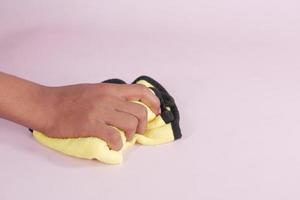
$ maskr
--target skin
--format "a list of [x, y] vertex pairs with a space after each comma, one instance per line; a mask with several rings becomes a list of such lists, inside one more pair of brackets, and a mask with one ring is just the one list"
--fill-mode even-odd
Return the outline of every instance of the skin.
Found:
[[138, 100], [149, 106], [154, 113], [160, 114], [160, 103], [158, 98], [145, 86], [136, 84], [123, 84], [125, 85], [103, 83], [87, 84], [80, 84], [57, 87], [50, 87], [31, 82], [12, 75], [0, 72], [0, 117], [42, 132], [49, 137], [62, 138], [92, 137], [97, 137], [106, 141], [109, 147], [114, 150], [120, 150], [123, 146], [119, 133], [112, 126], [114, 126], [124, 131], [126, 136], [127, 140], [131, 139], [135, 133], [143, 134], [146, 128], [147, 120], [147, 109], [143, 106], [129, 101]]

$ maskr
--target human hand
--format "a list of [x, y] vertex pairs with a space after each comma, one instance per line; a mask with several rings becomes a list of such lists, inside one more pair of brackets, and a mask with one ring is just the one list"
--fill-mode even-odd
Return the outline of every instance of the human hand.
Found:
[[154, 113], [160, 114], [160, 103], [158, 98], [146, 87], [142, 85], [134, 84], [130, 85], [126, 84], [119, 84], [99, 83], [97, 84], [82, 84], [58, 87], [45, 87], [43, 93], [47, 99], [43, 102], [44, 108], [44, 117], [40, 119], [39, 123], [42, 124], [41, 131], [49, 137], [62, 138], [87, 137], [92, 136], [97, 137], [106, 141], [110, 148], [114, 150], [119, 150], [123, 147], [120, 135], [113, 126], [124, 131], [127, 140], [131, 140], [135, 132], [141, 134], [145, 131], [147, 123], [147, 111], [145, 107], [139, 104], [134, 103], [129, 101], [140, 101], [149, 106]]

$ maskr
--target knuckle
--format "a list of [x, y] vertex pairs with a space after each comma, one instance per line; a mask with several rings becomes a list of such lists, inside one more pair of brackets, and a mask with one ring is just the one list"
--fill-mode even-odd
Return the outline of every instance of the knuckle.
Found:
[[136, 84], [136, 88], [140, 91], [141, 95], [142, 93], [143, 95], [148, 93], [148, 88], [144, 85], [140, 84]]
[[138, 124], [138, 119], [132, 116], [131, 116], [129, 117], [128, 117], [126, 129], [125, 131], [128, 132], [135, 132]]
[[101, 100], [103, 102], [110, 102], [112, 99], [112, 97], [107, 95], [101, 95], [100, 97], [99, 95], [99, 100]]
[[138, 113], [140, 120], [146, 120], [147, 118], [147, 113], [148, 115], [147, 109], [143, 106], [140, 105], [138, 109]]
[[120, 135], [115, 132], [111, 132], [110, 131], [109, 135], [108, 139], [109, 137], [109, 142], [114, 145], [115, 145], [119, 144], [121, 139]]
[[94, 114], [95, 109], [98, 107], [97, 101], [94, 99], [91, 100], [87, 103], [86, 108], [87, 112], [90, 113]]
[[111, 85], [107, 83], [101, 83], [97, 84], [98, 88], [96, 89], [99, 89], [101, 91], [105, 91], [110, 89], [111, 87]]
[[95, 103], [98, 107], [101, 103], [101, 105], [105, 105], [106, 107], [110, 107], [115, 104], [116, 100], [115, 97], [108, 95], [101, 95], [103, 96], [99, 96], [99, 97]]
[[142, 89], [142, 93], [145, 95], [149, 93], [149, 89], [145, 86], [143, 84], [141, 91]]
[[97, 90], [99, 95], [103, 95], [105, 96], [114, 94], [118, 94], [119, 90], [118, 92], [119, 87], [114, 85], [115, 84], [105, 83], [100, 83]]
[[95, 121], [96, 118], [97, 120], [97, 115], [98, 113], [96, 111], [96, 106], [94, 105], [90, 107], [88, 111], [84, 114], [82, 115], [85, 117], [83, 117], [86, 122], [86, 123]]

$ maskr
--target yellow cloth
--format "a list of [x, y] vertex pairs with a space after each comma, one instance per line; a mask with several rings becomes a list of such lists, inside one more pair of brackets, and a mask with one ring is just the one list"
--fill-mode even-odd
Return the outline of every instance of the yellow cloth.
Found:
[[[135, 134], [132, 140], [126, 141], [124, 132], [118, 129], [122, 139], [124, 145], [123, 145], [122, 149], [118, 151], [110, 150], [106, 142], [100, 139], [95, 137], [77, 138], [69, 138], [65, 139], [59, 138], [52, 138], [48, 137], [42, 133], [34, 130], [33, 135], [36, 140], [45, 146], [70, 156], [87, 159], [95, 159], [108, 164], [118, 164], [122, 162], [123, 158], [123, 151], [137, 143], [145, 145], [156, 145], [169, 142], [174, 141], [173, 129], [171, 123], [166, 124], [160, 115], [156, 116], [148, 107], [140, 102], [135, 102], [142, 104], [147, 108], [148, 114], [148, 122], [146, 131], [143, 135], [139, 134]], [[154, 87], [146, 81], [141, 80], [137, 84], [142, 84], [148, 87]]]

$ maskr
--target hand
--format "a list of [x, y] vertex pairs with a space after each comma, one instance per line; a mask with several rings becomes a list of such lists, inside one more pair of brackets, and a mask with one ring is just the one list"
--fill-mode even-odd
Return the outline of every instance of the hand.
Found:
[[119, 134], [116, 129], [110, 126], [117, 127], [125, 132], [127, 140], [131, 140], [135, 132], [142, 134], [145, 131], [147, 123], [147, 111], [144, 106], [128, 101], [139, 100], [149, 106], [154, 113], [160, 114], [160, 103], [158, 98], [145, 86], [136, 84], [129, 85], [125, 84], [116, 84], [100, 83], [98, 84], [82, 84], [59, 87], [45, 87], [42, 93], [47, 100], [43, 101], [44, 114], [39, 122], [41, 125], [41, 131], [49, 137], [63, 138], [86, 137], [92, 136], [100, 138], [107, 142], [110, 148], [114, 150], [120, 150], [122, 147], [122, 142]]

